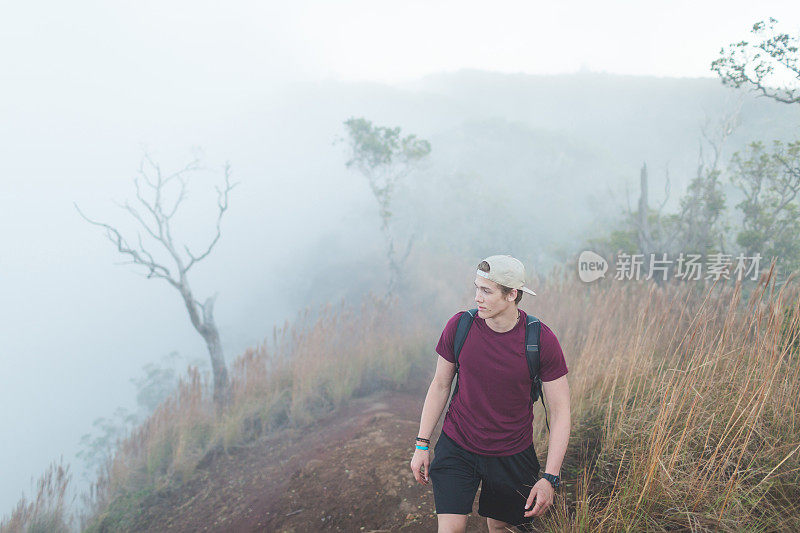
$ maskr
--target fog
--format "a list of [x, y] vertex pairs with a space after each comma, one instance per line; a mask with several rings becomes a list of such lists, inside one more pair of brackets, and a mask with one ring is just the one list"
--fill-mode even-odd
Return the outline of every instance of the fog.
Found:
[[635, 185], [643, 161], [652, 169], [656, 200], [663, 196], [664, 178], [669, 171], [673, 204], [695, 169], [702, 125], [740, 104], [742, 123], [730, 140], [728, 154], [754, 139], [790, 138], [797, 133], [798, 111], [722, 87], [707, 69], [721, 47], [744, 37], [754, 21], [770, 16], [797, 26], [800, 8], [788, 2], [744, 3], [579, 3], [548, 6], [526, 3], [413, 2], [400, 4], [365, 2], [225, 3], [199, 2], [41, 2], [3, 6], [0, 24], [0, 228], [4, 251], [0, 258], [2, 360], [0, 506], [5, 514], [53, 459], [63, 455], [81, 480], [80, 439], [98, 417], [110, 417], [117, 407], [136, 408], [134, 379], [144, 366], [177, 351], [181, 371], [190, 362], [207, 365], [208, 354], [175, 290], [162, 280], [144, 278], [144, 268], [127, 264], [100, 229], [80, 218], [74, 203], [90, 218], [115, 225], [134, 243], [137, 225], [115, 202], [135, 201], [134, 177], [146, 152], [167, 171], [178, 170], [197, 155], [204, 168], [188, 179], [189, 194], [175, 218], [176, 239], [202, 251], [214, 236], [216, 194], [227, 161], [235, 183], [214, 252], [190, 271], [191, 286], [200, 301], [218, 292], [215, 314], [229, 362], [307, 305], [352, 298], [380, 282], [383, 252], [375, 202], [363, 177], [345, 168], [342, 121], [356, 115], [432, 141], [431, 161], [405, 181], [396, 198], [398, 226], [475, 263], [490, 253], [518, 253], [539, 274], [579, 252], [582, 241], [625, 207], [625, 187]]

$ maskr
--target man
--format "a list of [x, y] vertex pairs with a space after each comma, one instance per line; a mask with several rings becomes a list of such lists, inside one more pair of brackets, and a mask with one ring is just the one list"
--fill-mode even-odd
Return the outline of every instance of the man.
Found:
[[478, 311], [459, 355], [458, 386], [446, 415], [431, 465], [428, 441], [447, 403], [455, 373], [454, 338], [461, 311], [453, 316], [446, 325], [436, 348], [438, 354], [436, 372], [425, 399], [411, 468], [416, 480], [423, 485], [433, 484], [439, 533], [464, 532], [479, 483], [481, 487], [478, 514], [486, 517], [489, 532], [497, 532], [530, 523], [533, 516], [541, 516], [552, 504], [570, 434], [569, 390], [566, 375], [568, 371], [560, 345], [550, 328], [541, 322], [540, 344], [540, 375], [550, 417], [549, 447], [543, 477], [539, 479], [540, 465], [533, 446], [532, 429], [531, 381], [525, 354], [526, 313], [517, 308], [523, 293], [536, 294], [524, 285], [525, 271], [521, 261], [507, 255], [490, 256], [479, 264], [475, 284]]

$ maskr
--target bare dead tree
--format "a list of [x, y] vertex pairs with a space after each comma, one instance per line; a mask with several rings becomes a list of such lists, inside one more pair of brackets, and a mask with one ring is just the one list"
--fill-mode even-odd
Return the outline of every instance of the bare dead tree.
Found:
[[649, 206], [649, 175], [646, 163], [643, 163], [640, 173], [640, 193], [636, 212], [631, 210], [629, 195], [628, 200], [627, 215], [635, 232], [635, 237], [638, 249], [642, 253], [646, 254], [657, 251], [663, 251], [671, 245], [672, 239], [672, 234], [663, 230], [666, 222], [662, 212], [669, 198], [671, 186], [668, 169], [665, 176], [664, 200], [654, 209]]
[[[138, 176], [134, 179], [137, 199], [143, 209], [142, 213], [127, 201], [121, 207], [130, 213], [144, 229], [168, 254], [174, 262], [173, 269], [157, 262], [143, 244], [141, 233], [137, 232], [138, 248], [130, 245], [116, 228], [108, 224], [90, 219], [74, 204], [80, 215], [91, 224], [105, 228], [107, 236], [121, 254], [128, 256], [130, 260], [119, 264], [137, 264], [147, 268], [146, 278], [162, 278], [179, 292], [188, 312], [192, 325], [205, 341], [210, 355], [214, 381], [213, 399], [218, 408], [224, 407], [230, 399], [229, 380], [219, 334], [213, 315], [213, 309], [218, 293], [208, 297], [203, 304], [194, 297], [188, 278], [188, 271], [197, 263], [209, 255], [221, 236], [220, 222], [227, 208], [229, 192], [239, 183], [230, 184], [230, 165], [226, 163], [224, 169], [225, 186], [222, 190], [216, 186], [218, 211], [216, 223], [216, 233], [208, 246], [200, 253], [193, 253], [187, 245], [181, 246], [189, 258], [183, 258], [179, 252], [180, 245], [173, 240], [170, 224], [180, 204], [186, 197], [186, 175], [199, 169], [199, 161], [195, 159], [178, 171], [165, 175], [158, 164], [146, 153], [140, 165]], [[180, 192], [171, 207], [165, 199], [166, 188], [173, 180], [180, 183]], [[140, 177], [150, 190], [152, 199], [146, 198], [140, 185]]]
[[640, 249], [645, 252], [651, 251], [653, 247], [652, 238], [652, 233], [650, 228], [649, 219], [648, 192], [648, 174], [646, 164], [643, 164], [640, 173], [640, 194], [636, 219], [637, 232]]
[[723, 152], [724, 146], [728, 139], [741, 124], [741, 111], [743, 106], [744, 100], [741, 94], [731, 99], [719, 117], [715, 121], [706, 111], [704, 124], [701, 127], [701, 136], [712, 149], [713, 153], [713, 158], [707, 162], [702, 152], [702, 141], [700, 148], [699, 165], [703, 167], [709, 167], [716, 170], [722, 166], [721, 157]]

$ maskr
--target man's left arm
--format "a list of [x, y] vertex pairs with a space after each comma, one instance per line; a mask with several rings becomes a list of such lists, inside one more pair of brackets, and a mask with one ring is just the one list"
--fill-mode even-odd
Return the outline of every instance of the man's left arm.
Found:
[[[543, 390], [550, 417], [550, 429], [547, 458], [544, 472], [560, 476], [560, 471], [566, 451], [569, 439], [571, 425], [570, 416], [570, 397], [567, 376], [563, 375], [555, 380], [543, 382]], [[526, 509], [533, 508], [524, 513], [524, 517], [538, 516], [544, 513], [553, 503], [554, 490], [549, 481], [543, 478], [534, 485], [526, 502]]]
[[571, 425], [570, 402], [569, 388], [566, 374], [555, 380], [543, 383], [544, 394], [550, 411], [550, 431], [546, 466], [544, 472], [560, 476], [560, 471], [567, 447], [569, 439]]

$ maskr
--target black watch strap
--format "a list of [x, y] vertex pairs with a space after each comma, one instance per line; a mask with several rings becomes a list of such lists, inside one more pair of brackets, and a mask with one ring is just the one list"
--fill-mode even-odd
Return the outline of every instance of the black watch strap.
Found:
[[560, 485], [560, 480], [559, 476], [547, 473], [543, 473], [541, 478], [547, 479], [549, 483], [550, 482], [554, 489], [557, 489]]

